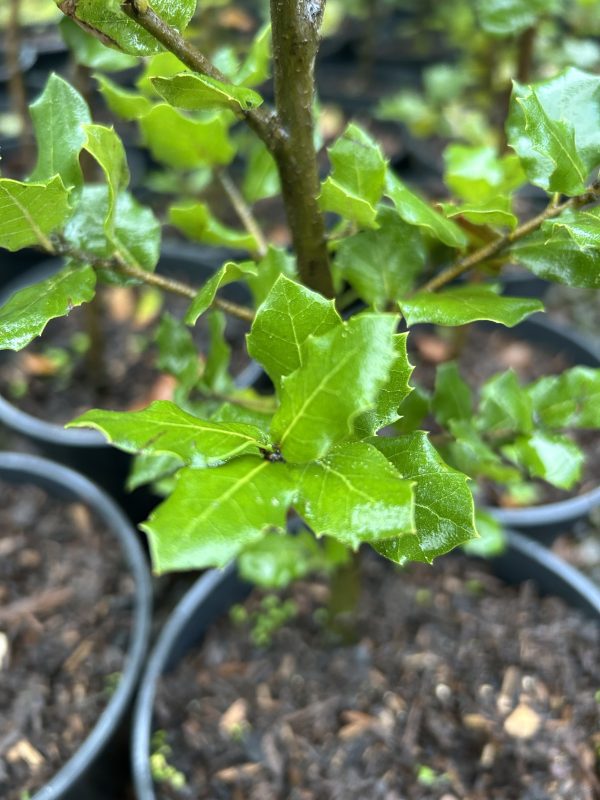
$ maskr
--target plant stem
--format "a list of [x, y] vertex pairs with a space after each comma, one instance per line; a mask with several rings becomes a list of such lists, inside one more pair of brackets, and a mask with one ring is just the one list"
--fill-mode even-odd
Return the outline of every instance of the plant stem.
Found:
[[517, 81], [522, 84], [527, 83], [531, 80], [531, 76], [533, 64], [535, 44], [537, 29], [535, 26], [531, 26], [521, 33], [518, 39], [517, 46]]
[[271, 17], [273, 36], [274, 79], [277, 115], [287, 135], [274, 154], [278, 165], [283, 197], [297, 257], [299, 274], [305, 285], [329, 297], [335, 295], [330, 272], [324, 218], [317, 201], [320, 184], [314, 137], [313, 103], [314, 99], [314, 65], [319, 43], [319, 33], [325, 0], [271, 0]]
[[103, 294], [99, 285], [96, 289], [96, 294], [92, 302], [84, 304], [84, 309], [86, 329], [89, 339], [89, 347], [86, 353], [85, 365], [89, 381], [94, 388], [97, 396], [101, 396], [107, 387], [106, 356], [104, 333], [102, 329], [103, 311]]
[[267, 254], [268, 246], [264, 235], [260, 227], [249, 206], [235, 184], [225, 170], [219, 170], [217, 174], [218, 179], [221, 184], [240, 220], [249, 234], [254, 237], [257, 243], [257, 255], [262, 258]]
[[10, 0], [8, 24], [5, 35], [6, 61], [9, 72], [9, 92], [12, 106], [20, 121], [24, 154], [27, 161], [31, 154], [30, 151], [32, 132], [31, 120], [29, 115], [25, 85], [20, 63], [21, 39], [20, 10], [20, 0]]
[[478, 266], [499, 254], [517, 241], [536, 231], [548, 220], [555, 218], [568, 209], [576, 209], [597, 201], [600, 194], [600, 180], [598, 180], [583, 194], [572, 198], [558, 205], [552, 200], [545, 210], [533, 218], [522, 224], [513, 231], [498, 238], [448, 267], [421, 287], [417, 291], [434, 291], [451, 282], [464, 273]]

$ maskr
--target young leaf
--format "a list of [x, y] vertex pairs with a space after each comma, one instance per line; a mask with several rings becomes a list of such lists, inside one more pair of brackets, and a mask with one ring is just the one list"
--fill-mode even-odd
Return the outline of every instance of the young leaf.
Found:
[[69, 265], [43, 281], [15, 292], [0, 309], [0, 349], [20, 350], [41, 334], [51, 319], [68, 315], [73, 308], [93, 299], [95, 292], [96, 276], [94, 270], [88, 265]]
[[528, 391], [532, 401], [535, 415], [543, 425], [552, 428], [600, 428], [600, 369], [579, 366], [565, 371], [561, 375], [544, 377], [529, 386]]
[[524, 183], [526, 179], [517, 155], [498, 156], [495, 148], [488, 146], [475, 147], [451, 143], [444, 151], [445, 172], [444, 180], [455, 195], [468, 203], [477, 204], [485, 203], [498, 197], [509, 194]]
[[448, 246], [454, 248], [465, 248], [468, 242], [468, 238], [458, 225], [435, 210], [424, 200], [410, 190], [388, 169], [385, 186], [385, 193], [393, 202], [399, 215], [406, 223], [422, 228], [429, 234]]
[[582, 193], [586, 187], [586, 180], [591, 171], [600, 164], [600, 76], [591, 75], [574, 68], [569, 68], [554, 78], [526, 87], [515, 82], [507, 126], [508, 141], [519, 156], [530, 181], [548, 191], [574, 195]]
[[470, 388], [460, 375], [456, 362], [446, 362], [438, 366], [436, 374], [435, 389], [431, 403], [432, 410], [440, 423], [446, 425], [452, 420], [468, 420], [472, 418], [472, 397]]
[[86, 140], [86, 135], [83, 126], [92, 122], [87, 104], [78, 92], [65, 81], [55, 74], [51, 74], [41, 95], [30, 107], [38, 148], [37, 164], [29, 180], [39, 182], [48, 180], [58, 174], [66, 187], [80, 186], [83, 180], [79, 160], [79, 154]]
[[259, 448], [268, 445], [268, 440], [260, 430], [252, 426], [233, 423], [218, 423], [200, 419], [187, 413], [171, 401], [155, 401], [145, 409], [133, 412], [121, 412], [98, 410], [91, 410], [69, 423], [67, 427], [90, 427], [99, 431], [116, 447], [126, 452], [148, 454], [166, 454], [178, 457], [185, 463], [197, 468], [214, 467], [244, 453], [258, 453]]
[[[194, 325], [197, 320], [204, 312], [208, 310], [214, 301], [217, 293], [220, 288], [230, 283], [239, 279], [244, 275], [248, 273], [255, 273], [255, 266], [251, 263], [246, 262], [240, 264], [232, 262], [227, 262], [208, 280], [200, 290], [191, 304], [184, 318], [185, 323], [189, 325]], [[171, 209], [173, 213], [179, 209]]]
[[69, 212], [69, 193], [58, 175], [45, 183], [25, 183], [0, 177], [0, 246], [14, 252], [30, 245], [40, 245], [47, 250], [53, 249], [46, 235], [58, 229], [64, 224]]
[[84, 147], [95, 159], [101, 167], [105, 175], [108, 187], [108, 205], [107, 214], [104, 221], [104, 227], [108, 238], [112, 239], [115, 233], [116, 222], [115, 217], [117, 198], [120, 192], [126, 188], [129, 182], [129, 174], [124, 147], [119, 137], [113, 128], [93, 124], [84, 126], [87, 137]]
[[491, 378], [482, 386], [479, 412], [476, 420], [477, 428], [486, 434], [499, 434], [530, 433], [533, 428], [533, 405], [530, 397], [526, 390], [520, 386], [517, 376], [512, 369]]
[[64, 17], [59, 23], [60, 32], [65, 42], [75, 57], [76, 62], [91, 69], [97, 69], [107, 72], [114, 72], [135, 67], [138, 62], [135, 57], [118, 51], [106, 46], [98, 39], [88, 34], [68, 17]]
[[295, 371], [303, 362], [303, 347], [309, 336], [321, 336], [337, 326], [341, 325], [341, 320], [332, 301], [281, 275], [276, 281], [265, 301], [259, 308], [247, 339], [248, 354], [263, 366], [275, 385], [279, 385], [281, 378]]
[[255, 276], [248, 272], [246, 281], [252, 293], [256, 308], [264, 302], [280, 275], [293, 279], [297, 277], [296, 263], [294, 256], [283, 249], [270, 245], [266, 255], [257, 263]]
[[560, 8], [560, 0], [476, 0], [476, 12], [481, 25], [486, 32], [496, 36], [506, 37], [518, 34], [530, 27], [534, 26], [540, 17], [547, 15]]
[[275, 196], [280, 192], [280, 182], [276, 162], [262, 141], [253, 137], [247, 148], [247, 166], [242, 185], [242, 191], [246, 200], [252, 204], [260, 200]]
[[324, 459], [309, 464], [297, 470], [299, 497], [296, 504], [298, 511], [318, 537], [325, 535], [333, 537], [355, 550], [363, 543], [373, 543], [388, 538], [414, 534], [415, 527], [412, 483], [405, 479], [375, 447], [362, 441], [334, 448]]
[[518, 218], [512, 211], [512, 205], [510, 196], [500, 196], [482, 201], [455, 205], [448, 203], [441, 204], [445, 214], [450, 219], [461, 217], [475, 225], [485, 225], [514, 228], [518, 225]]
[[200, 376], [200, 368], [198, 351], [190, 330], [178, 319], [166, 312], [161, 317], [155, 337], [159, 352], [157, 363], [157, 367], [169, 375], [175, 377], [184, 390], [190, 390], [197, 382]]
[[521, 477], [520, 471], [504, 463], [496, 452], [486, 444], [473, 426], [472, 420], [460, 419], [449, 421], [448, 426], [456, 440], [447, 447], [447, 455], [451, 463], [462, 472], [473, 478], [478, 476], [487, 477], [500, 483], [519, 481]]
[[154, 88], [161, 97], [173, 106], [190, 110], [205, 110], [228, 109], [238, 113], [252, 109], [262, 105], [263, 99], [259, 94], [251, 89], [223, 83], [207, 76], [186, 72], [170, 77], [154, 77], [150, 79]]
[[393, 209], [381, 206], [378, 211], [377, 220], [379, 227], [377, 231], [367, 230], [343, 239], [337, 251], [334, 263], [335, 270], [347, 280], [365, 302], [378, 308], [384, 308], [390, 301], [394, 301], [412, 289], [415, 277], [421, 272], [425, 261], [426, 253], [422, 237], [418, 229], [405, 223]]
[[520, 437], [512, 444], [503, 448], [503, 453], [516, 463], [526, 468], [532, 476], [539, 477], [560, 488], [567, 490], [571, 489], [580, 479], [585, 456], [579, 447], [575, 443], [565, 436], [537, 431], [528, 437]]
[[249, 52], [245, 60], [241, 66], [235, 77], [235, 83], [241, 86], [253, 87], [264, 83], [270, 76], [271, 44], [271, 25], [265, 25], [257, 34], [254, 39]]
[[104, 76], [96, 73], [94, 76], [99, 85], [99, 91], [103, 96], [109, 109], [116, 115], [124, 119], [129, 121], [138, 119], [149, 113], [152, 108], [152, 104], [150, 100], [141, 94], [125, 89]]
[[479, 320], [490, 320], [511, 327], [517, 324], [531, 314], [543, 310], [543, 304], [537, 299], [499, 296], [497, 287], [486, 285], [468, 285], [446, 289], [438, 293], [422, 292], [399, 302], [400, 308], [409, 326], [420, 323], [431, 323], [443, 326], [460, 326]]
[[453, 469], [446, 464], [429, 441], [426, 433], [418, 431], [408, 435], [393, 438], [375, 437], [370, 441], [394, 466], [404, 478], [413, 482], [416, 535], [411, 537], [404, 536], [379, 543], [376, 548], [381, 554], [397, 563], [403, 563], [408, 560], [432, 562], [434, 558], [447, 552], [456, 546], [477, 537], [474, 518], [474, 507], [472, 495], [467, 483], [467, 476]]
[[291, 484], [286, 465], [248, 456], [244, 456], [215, 469], [206, 470], [184, 469], [180, 471], [174, 493], [155, 510], [147, 521], [140, 526], [149, 536], [154, 568], [156, 572], [223, 567], [247, 547], [258, 541], [271, 529], [285, 530], [287, 510], [294, 500], [295, 491]]
[[251, 252], [256, 252], [258, 247], [255, 237], [250, 234], [227, 227], [214, 217], [205, 203], [191, 203], [170, 206], [169, 221], [178, 228], [192, 240], [216, 246], [223, 246], [241, 250], [247, 250]]
[[169, 454], [155, 455], [138, 454], [133, 458], [132, 465], [127, 480], [126, 487], [128, 491], [133, 491], [143, 485], [152, 484], [165, 478], [172, 476], [184, 465], [182, 460]]
[[333, 445], [347, 437], [352, 431], [353, 420], [362, 412], [375, 405], [378, 393], [389, 377], [390, 369], [395, 357], [395, 343], [393, 335], [398, 320], [393, 316], [381, 314], [362, 314], [320, 336], [308, 338], [303, 349], [302, 364], [296, 371], [281, 380], [281, 404], [273, 420], [272, 429], [273, 440], [278, 443], [285, 458], [292, 463], [302, 463], [322, 458]]

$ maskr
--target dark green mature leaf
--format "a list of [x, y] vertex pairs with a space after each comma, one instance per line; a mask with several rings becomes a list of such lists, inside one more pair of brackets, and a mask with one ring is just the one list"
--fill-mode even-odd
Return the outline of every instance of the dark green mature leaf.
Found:
[[323, 184], [319, 201], [323, 210], [334, 212], [345, 218], [350, 219], [367, 228], [376, 228], [377, 204], [381, 198], [384, 186], [386, 163], [380, 148], [368, 134], [355, 124], [350, 124], [342, 135], [328, 151], [332, 169], [331, 174]]
[[180, 385], [187, 390], [191, 389], [197, 382], [200, 376], [200, 368], [198, 352], [191, 331], [178, 319], [166, 312], [161, 317], [155, 337], [159, 352], [157, 363], [159, 369], [176, 378]]
[[241, 263], [227, 262], [208, 280], [200, 290], [191, 304], [184, 318], [187, 325], [194, 325], [198, 318], [209, 309], [215, 299], [217, 293], [220, 288], [230, 283], [239, 279], [246, 274], [255, 272], [255, 266], [251, 263], [247, 262]]
[[69, 213], [69, 192], [65, 187], [60, 177], [57, 176], [45, 183], [26, 183], [4, 178], [0, 178], [0, 247], [13, 251], [32, 245], [40, 245], [45, 249], [50, 249], [47, 234], [59, 229], [64, 223]]
[[393, 209], [381, 206], [378, 211], [377, 220], [379, 227], [378, 231], [367, 230], [343, 239], [337, 251], [334, 264], [335, 270], [343, 276], [365, 302], [379, 308], [384, 308], [391, 301], [397, 300], [412, 288], [415, 278], [421, 271], [425, 262], [426, 252], [423, 240], [419, 230], [403, 221]]
[[173, 494], [154, 511], [148, 520], [141, 526], [149, 535], [154, 568], [158, 572], [216, 567], [223, 567], [243, 550], [261, 539], [270, 529], [285, 530], [287, 510], [294, 500], [295, 491], [290, 481], [286, 465], [248, 456], [243, 456], [215, 469], [201, 470], [187, 468], [180, 471]]
[[95, 293], [96, 275], [91, 266], [69, 265], [45, 280], [15, 292], [0, 309], [0, 349], [20, 350], [41, 334], [51, 319], [68, 315], [73, 308], [93, 299]]
[[506, 37], [518, 34], [535, 25], [540, 17], [553, 13], [560, 8], [561, 0], [476, 0], [476, 11], [481, 25], [486, 32], [498, 36]]
[[106, 46], [96, 38], [88, 34], [68, 17], [64, 17], [59, 24], [62, 37], [74, 56], [77, 63], [92, 69], [98, 69], [108, 72], [114, 72], [134, 67], [138, 62], [135, 57], [118, 51]]
[[385, 193], [393, 202], [400, 217], [407, 223], [424, 229], [427, 233], [450, 247], [463, 249], [468, 244], [468, 237], [455, 222], [448, 219], [432, 207], [423, 199], [408, 189], [405, 184], [388, 170], [386, 178]]
[[480, 431], [486, 434], [499, 434], [530, 433], [533, 428], [533, 405], [527, 390], [520, 386], [517, 376], [512, 369], [491, 377], [481, 388], [480, 406], [477, 421], [477, 426]]
[[190, 110], [204, 110], [229, 109], [237, 113], [258, 107], [263, 103], [262, 97], [252, 89], [223, 83], [207, 76], [185, 72], [171, 77], [154, 77], [150, 79], [154, 88], [170, 105]]
[[248, 353], [263, 366], [275, 385], [279, 385], [281, 378], [293, 372], [303, 364], [303, 351], [305, 343], [310, 336], [321, 336], [342, 323], [333, 302], [280, 274], [267, 297], [259, 308], [247, 339]]
[[600, 369], [579, 366], [565, 371], [561, 375], [544, 377], [527, 387], [536, 417], [544, 425], [551, 428], [600, 428]]
[[86, 135], [83, 126], [92, 122], [87, 104], [78, 92], [65, 81], [55, 74], [51, 74], [41, 95], [30, 107], [38, 148], [37, 162], [30, 181], [46, 181], [59, 173], [66, 187], [81, 185], [83, 179], [79, 162], [79, 154], [86, 140]]
[[297, 277], [296, 262], [294, 256], [283, 249], [270, 245], [266, 254], [257, 264], [256, 275], [247, 274], [246, 281], [253, 295], [256, 308], [260, 306], [267, 297], [280, 274], [292, 279]]
[[116, 115], [124, 119], [129, 121], [138, 119], [149, 113], [152, 108], [152, 103], [148, 98], [141, 94], [123, 88], [99, 73], [94, 75], [99, 85], [99, 91], [103, 96], [109, 109]]
[[531, 314], [543, 310], [544, 306], [539, 300], [529, 298], [507, 297], [498, 295], [498, 288], [490, 285], [468, 285], [447, 289], [438, 293], [422, 292], [399, 302], [400, 308], [409, 326], [420, 323], [431, 323], [443, 326], [459, 326], [479, 320], [490, 320], [511, 327], [517, 324]]
[[458, 144], [451, 144], [444, 150], [445, 174], [445, 182], [456, 196], [469, 203], [481, 204], [503, 195], [507, 195], [525, 182], [526, 178], [517, 156], [513, 155], [498, 156], [495, 148], [490, 146], [470, 146]]
[[530, 436], [519, 437], [515, 442], [503, 449], [503, 453], [516, 463], [526, 468], [532, 476], [541, 478], [558, 487], [567, 490], [572, 488], [580, 479], [585, 456], [577, 444], [565, 436], [537, 431]]
[[468, 385], [461, 377], [456, 362], [447, 362], [438, 366], [436, 375], [435, 388], [431, 403], [433, 412], [441, 424], [447, 425], [451, 420], [461, 419], [468, 420], [472, 418], [473, 411], [471, 390]]
[[[160, 52], [164, 47], [136, 22], [128, 17], [121, 8], [119, 0], [77, 0], [73, 14], [90, 28], [99, 33], [106, 44], [133, 55], [144, 56]], [[196, 7], [196, 0], [153, 0], [152, 5], [153, 10], [170, 25], [183, 31], [191, 19]]]
[[334, 448], [324, 459], [308, 464], [296, 471], [300, 496], [296, 504], [299, 512], [318, 537], [328, 534], [356, 550], [363, 543], [371, 543], [408, 534], [414, 536], [415, 528], [412, 483], [405, 479], [375, 447], [362, 441]]
[[198, 468], [213, 467], [244, 453], [258, 453], [259, 447], [268, 445], [268, 440], [257, 427], [242, 424], [214, 422], [200, 419], [184, 411], [171, 401], [155, 401], [145, 409], [133, 412], [121, 412], [98, 410], [91, 410], [69, 423], [67, 427], [91, 427], [99, 431], [116, 447], [130, 453], [161, 454], [173, 455], [190, 465]]
[[390, 369], [396, 355], [394, 333], [398, 319], [391, 315], [364, 313], [318, 337], [309, 337], [304, 345], [302, 365], [294, 372], [281, 380], [281, 404], [273, 420], [272, 434], [286, 459], [293, 463], [303, 463], [323, 457], [331, 447], [351, 434], [353, 421], [360, 414], [375, 405], [378, 393], [389, 377]]
[[600, 76], [592, 75], [570, 67], [555, 78], [526, 87], [515, 82], [507, 126], [509, 144], [515, 149], [531, 182], [551, 192], [559, 192], [569, 195], [577, 195], [585, 190], [586, 180], [591, 171], [600, 164]]
[[473, 497], [467, 483], [467, 476], [453, 469], [446, 464], [429, 441], [426, 432], [417, 431], [408, 435], [393, 438], [375, 437], [370, 441], [394, 466], [406, 479], [414, 482], [416, 536], [409, 537], [405, 536], [379, 543], [376, 548], [381, 554], [397, 563], [403, 563], [408, 560], [432, 562], [434, 558], [478, 536], [475, 526]]
[[151, 111], [140, 119], [140, 127], [145, 141], [155, 159], [161, 163], [174, 168], [188, 169], [205, 165], [226, 165], [232, 160], [235, 151], [228, 134], [228, 123], [221, 113], [198, 120], [188, 118], [166, 103], [162, 103], [153, 107]]
[[227, 227], [214, 217], [205, 203], [191, 203], [170, 206], [169, 221], [178, 228], [192, 240], [212, 245], [229, 247], [252, 252], [256, 252], [258, 247], [255, 237], [250, 234]]

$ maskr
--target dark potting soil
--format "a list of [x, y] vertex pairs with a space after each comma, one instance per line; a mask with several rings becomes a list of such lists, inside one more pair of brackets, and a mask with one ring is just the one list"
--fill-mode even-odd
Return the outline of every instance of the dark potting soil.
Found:
[[[225, 620], [214, 626], [201, 647], [161, 681], [155, 706], [155, 728], [166, 736], [168, 763], [185, 775], [185, 786], [178, 791], [164, 783], [157, 785], [158, 797], [197, 800], [528, 800], [591, 800], [600, 796], [597, 756], [600, 719], [598, 657], [600, 650], [600, 628], [554, 598], [539, 599], [530, 584], [512, 589], [490, 575], [486, 565], [450, 556], [429, 567], [417, 564], [397, 573], [380, 559], [362, 559], [362, 592], [354, 625], [356, 645], [331, 646], [319, 620], [328, 595], [326, 584], [301, 582], [288, 591], [299, 609], [298, 617], [274, 634], [271, 645], [261, 650], [251, 643], [248, 627]], [[260, 607], [260, 594], [253, 594], [246, 605], [250, 613]]]
[[112, 537], [103, 524], [82, 503], [58, 501], [34, 485], [12, 486], [0, 481], [0, 796], [5, 800], [20, 800], [34, 794], [60, 769], [83, 742], [110, 699], [122, 671], [130, 633], [134, 589], [133, 580]]

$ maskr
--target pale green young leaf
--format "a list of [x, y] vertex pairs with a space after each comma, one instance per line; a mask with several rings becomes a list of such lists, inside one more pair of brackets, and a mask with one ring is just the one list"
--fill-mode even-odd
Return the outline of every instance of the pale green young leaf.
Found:
[[244, 455], [218, 468], [206, 470], [187, 468], [179, 472], [174, 492], [151, 515], [140, 527], [148, 533], [155, 572], [223, 567], [247, 547], [259, 541], [269, 530], [285, 530], [287, 510], [294, 501], [295, 491], [289, 477], [287, 465]]
[[535, 431], [531, 436], [518, 437], [512, 444], [503, 448], [503, 453], [514, 462], [527, 469], [531, 476], [540, 478], [559, 488], [569, 490], [577, 484], [581, 477], [585, 456], [583, 452], [578, 445], [566, 436], [539, 431]]
[[255, 237], [247, 232], [231, 228], [225, 225], [213, 216], [207, 204], [190, 202], [171, 206], [169, 210], [169, 218], [170, 222], [192, 240], [216, 246], [223, 246], [235, 249], [256, 252], [258, 247]]
[[460, 326], [479, 320], [488, 320], [512, 327], [533, 313], [543, 310], [544, 306], [539, 300], [529, 298], [507, 297], [498, 295], [498, 288], [490, 285], [468, 285], [448, 289], [438, 292], [422, 292], [400, 301], [399, 306], [409, 326], [421, 323], [431, 323], [443, 326]]
[[271, 25], [265, 25], [256, 35], [246, 58], [235, 76], [235, 83], [241, 86], [252, 87], [262, 84], [270, 77], [271, 45]]
[[475, 8], [479, 22], [485, 31], [490, 34], [501, 37], [507, 37], [516, 35], [533, 26], [543, 17], [559, 10], [563, 0], [476, 0]]
[[460, 419], [462, 420], [452, 420], [447, 424], [455, 440], [446, 448], [445, 453], [448, 459], [457, 469], [473, 478], [480, 476], [489, 478], [502, 483], [518, 481], [522, 477], [519, 470], [503, 462], [499, 455], [490, 447], [484, 441], [474, 427], [472, 420]]
[[158, 347], [157, 367], [162, 371], [176, 378], [179, 384], [186, 390], [191, 389], [197, 382], [200, 376], [200, 370], [199, 355], [191, 331], [178, 319], [166, 311], [161, 317], [155, 336], [155, 341]]
[[110, 47], [105, 46], [100, 40], [88, 34], [68, 17], [63, 17], [59, 24], [61, 35], [74, 56], [77, 63], [92, 69], [97, 69], [107, 72], [114, 72], [135, 67], [138, 62], [137, 58], [118, 51]]
[[509, 435], [517, 433], [530, 433], [533, 428], [533, 403], [526, 389], [521, 386], [515, 373], [512, 369], [502, 373], [495, 375], [486, 381], [480, 391], [480, 405], [476, 420], [476, 426], [483, 435]]
[[251, 142], [248, 146], [246, 170], [242, 184], [242, 191], [245, 198], [251, 204], [263, 199], [275, 196], [280, 192], [280, 182], [276, 162], [262, 141], [252, 136]]
[[321, 336], [337, 326], [341, 326], [341, 319], [335, 309], [334, 303], [294, 281], [280, 274], [264, 302], [258, 309], [250, 332], [247, 337], [248, 353], [263, 366], [275, 385], [279, 386], [281, 378], [293, 372], [303, 364], [303, 348], [309, 336]]
[[137, 88], [143, 93], [156, 99], [158, 96], [152, 84], [152, 78], [157, 76], [164, 77], [170, 77], [181, 73], [187, 69], [185, 65], [173, 54], [169, 52], [161, 52], [145, 60], [145, 67], [141, 75], [136, 82]]
[[[216, 393], [231, 393], [234, 387], [233, 379], [229, 373], [231, 354], [231, 349], [225, 337], [226, 325], [226, 318], [223, 312], [213, 309], [207, 315], [207, 319], [210, 339], [200, 383]], [[237, 421], [248, 421], [241, 419]]]
[[227, 262], [207, 281], [197, 294], [187, 311], [184, 320], [187, 325], [194, 325], [198, 318], [209, 309], [213, 302], [219, 289], [234, 281], [238, 280], [246, 274], [255, 272], [255, 266], [250, 262], [237, 263], [233, 262]]
[[185, 464], [179, 457], [168, 454], [137, 454], [132, 460], [132, 465], [127, 478], [126, 487], [128, 491], [132, 491], [144, 485], [151, 484], [172, 476]]
[[379, 391], [387, 381], [396, 354], [394, 334], [398, 319], [392, 315], [364, 313], [318, 337], [309, 337], [303, 346], [302, 364], [297, 370], [281, 380], [281, 404], [273, 419], [272, 435], [287, 460], [293, 463], [302, 463], [322, 458], [333, 445], [348, 437], [352, 432], [353, 421], [357, 416], [375, 405]]
[[149, 113], [152, 107], [151, 101], [143, 95], [122, 87], [101, 74], [95, 74], [94, 76], [99, 86], [99, 91], [103, 96], [109, 109], [117, 116], [129, 121], [138, 119]]
[[296, 261], [293, 255], [283, 248], [277, 248], [270, 244], [266, 255], [258, 261], [255, 275], [250, 274], [246, 275], [246, 281], [252, 293], [256, 307], [260, 306], [267, 297], [280, 275], [293, 279], [297, 277]]
[[561, 375], [544, 377], [527, 387], [536, 417], [544, 425], [550, 428], [600, 428], [600, 369], [578, 366], [565, 371]]
[[127, 187], [129, 180], [129, 174], [124, 147], [119, 137], [114, 129], [99, 125], [91, 124], [84, 127], [87, 137], [84, 147], [98, 163], [104, 172], [108, 188], [108, 206], [104, 224], [107, 237], [112, 241], [116, 231], [116, 208], [118, 195]]
[[457, 363], [453, 361], [440, 364], [437, 368], [434, 393], [431, 402], [431, 408], [439, 422], [446, 426], [451, 420], [468, 420], [472, 418], [473, 411], [472, 407], [473, 403], [470, 388], [460, 375]]
[[518, 225], [518, 217], [513, 213], [511, 198], [507, 195], [488, 199], [481, 202], [474, 202], [455, 205], [448, 203], [441, 204], [445, 214], [450, 219], [460, 217], [475, 225], [484, 225], [514, 228]]
[[200, 111], [226, 109], [239, 113], [258, 107], [263, 103], [263, 99], [258, 93], [251, 89], [224, 83], [204, 75], [185, 72], [171, 77], [154, 77], [150, 79], [153, 86], [159, 95], [171, 105], [180, 108]]
[[32, 245], [38, 245], [47, 250], [51, 249], [47, 235], [62, 227], [69, 214], [69, 192], [58, 175], [44, 183], [26, 183], [5, 178], [0, 178], [0, 248], [16, 251]]
[[473, 497], [467, 483], [467, 476], [453, 469], [446, 464], [430, 442], [425, 432], [418, 431], [407, 435], [393, 438], [375, 437], [370, 441], [394, 466], [403, 477], [414, 483], [415, 523], [416, 536], [410, 537], [404, 536], [379, 543], [376, 548], [381, 554], [397, 563], [403, 563], [408, 560], [432, 562], [434, 558], [478, 536], [475, 526]]
[[476, 509], [475, 517], [476, 523], [476, 528], [479, 534], [479, 538], [465, 543], [463, 549], [467, 554], [487, 559], [492, 558], [501, 554], [506, 550], [506, 535], [502, 526], [493, 515], [481, 509]]
[[72, 309], [92, 300], [95, 294], [96, 274], [89, 265], [69, 265], [45, 280], [17, 291], [8, 300], [0, 309], [0, 349], [20, 350], [43, 332], [48, 322], [55, 318], [67, 316]]
[[451, 144], [444, 150], [445, 182], [457, 197], [468, 203], [484, 204], [488, 201], [503, 195], [508, 195], [525, 182], [526, 178], [517, 155], [498, 156], [496, 149], [490, 146], [471, 146], [459, 144]]

